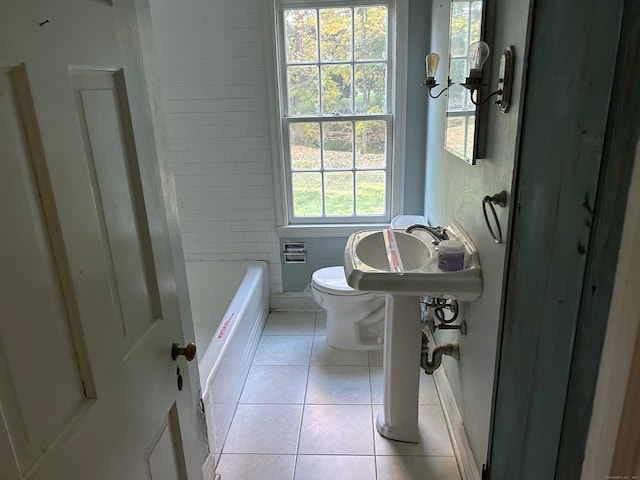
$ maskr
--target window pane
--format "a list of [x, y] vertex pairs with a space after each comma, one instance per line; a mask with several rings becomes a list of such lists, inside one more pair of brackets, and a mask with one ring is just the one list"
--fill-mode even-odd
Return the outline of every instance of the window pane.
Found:
[[450, 44], [450, 52], [452, 56], [464, 56], [466, 57], [469, 44], [470, 44], [468, 36], [469, 28], [469, 2], [452, 2], [451, 7]]
[[319, 10], [320, 26], [320, 40], [321, 62], [336, 61], [352, 61], [351, 9], [347, 8], [329, 8]]
[[320, 173], [292, 173], [293, 206], [294, 216], [322, 216], [322, 182]]
[[353, 164], [353, 145], [352, 122], [327, 122], [323, 124], [323, 160], [325, 169], [351, 169]]
[[362, 121], [356, 123], [356, 152], [355, 154], [356, 168], [360, 169], [367, 168], [386, 168], [386, 123], [383, 121]]
[[463, 87], [458, 84], [450, 86], [447, 92], [448, 98], [447, 112], [465, 111], [466, 100], [465, 97], [471, 93]]
[[324, 174], [325, 188], [325, 214], [329, 216], [353, 215], [353, 174], [350, 172], [332, 172]]
[[326, 115], [337, 114], [351, 114], [352, 81], [351, 77], [352, 67], [349, 65], [322, 65], [322, 113]]
[[482, 1], [475, 1], [471, 3], [470, 22], [470, 35], [469, 42], [472, 43], [480, 40], [481, 29], [482, 15]]
[[287, 68], [287, 86], [289, 97], [289, 115], [293, 116], [306, 115], [317, 115], [319, 112], [319, 107], [318, 66], [291, 66]]
[[465, 117], [447, 117], [447, 123], [445, 144], [448, 149], [463, 156], [465, 155], [465, 134], [466, 130], [465, 125]]
[[289, 128], [290, 154], [291, 170], [320, 170], [321, 166], [320, 143], [320, 128], [318, 123], [290, 123]]
[[[468, 93], [465, 97], [465, 106], [464, 110], [468, 112], [475, 112], [476, 110], [476, 106], [471, 100], [471, 91], [466, 92]], [[479, 94], [477, 91], [474, 96], [476, 100], [479, 98]]]
[[318, 49], [317, 41], [317, 22], [315, 10], [284, 10], [284, 16], [285, 32], [287, 47], [287, 63], [310, 62], [316, 62]]
[[383, 215], [385, 208], [386, 176], [384, 171], [366, 171], [362, 172], [356, 172], [356, 215]]
[[378, 63], [376, 64], [359, 64], [355, 66], [356, 102], [355, 100], [356, 113], [382, 113], [386, 111], [386, 65]]
[[456, 58], [451, 60], [450, 69], [450, 73], [451, 81], [457, 83], [464, 83], [466, 77], [468, 73], [467, 61], [466, 57], [462, 58]]
[[382, 60], [386, 59], [387, 41], [387, 8], [384, 6], [376, 7], [364, 7], [356, 8], [354, 12], [354, 28], [355, 60]]

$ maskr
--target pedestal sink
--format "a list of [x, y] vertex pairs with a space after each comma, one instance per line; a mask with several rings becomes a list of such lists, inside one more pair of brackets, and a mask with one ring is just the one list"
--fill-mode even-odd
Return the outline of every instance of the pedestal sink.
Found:
[[465, 262], [463, 270], [451, 272], [438, 269], [437, 248], [419, 229], [409, 234], [401, 230], [392, 231], [393, 235], [387, 230], [365, 231], [351, 235], [345, 248], [345, 274], [349, 285], [357, 290], [387, 292], [385, 322], [383, 407], [376, 421], [377, 431], [386, 438], [407, 442], [419, 443], [418, 422], [418, 395], [421, 345], [420, 296], [425, 295], [471, 301], [480, 297], [482, 288], [480, 266], [476, 249], [468, 236], [456, 221], [446, 227], [449, 237], [461, 241], [465, 247]]

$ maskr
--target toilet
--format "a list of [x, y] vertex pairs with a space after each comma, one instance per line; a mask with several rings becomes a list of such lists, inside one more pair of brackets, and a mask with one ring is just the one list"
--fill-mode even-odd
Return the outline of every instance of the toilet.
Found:
[[385, 294], [380, 293], [359, 291], [352, 288], [347, 284], [343, 266], [333, 266], [316, 270], [312, 276], [311, 291], [314, 299], [327, 313], [327, 331], [326, 340], [327, 344], [333, 347], [352, 350], [378, 350], [383, 348], [385, 311]]

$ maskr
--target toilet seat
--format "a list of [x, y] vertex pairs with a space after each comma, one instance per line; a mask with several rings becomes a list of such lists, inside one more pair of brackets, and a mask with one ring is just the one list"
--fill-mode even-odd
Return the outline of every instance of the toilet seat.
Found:
[[312, 285], [318, 290], [331, 295], [342, 296], [350, 296], [369, 295], [371, 292], [358, 291], [349, 286], [346, 281], [346, 277], [342, 266], [336, 266], [332, 267], [328, 267], [317, 270], [312, 275]]

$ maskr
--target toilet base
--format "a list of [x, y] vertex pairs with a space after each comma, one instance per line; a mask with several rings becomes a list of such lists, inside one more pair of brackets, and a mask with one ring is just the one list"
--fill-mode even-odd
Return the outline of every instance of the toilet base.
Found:
[[[379, 327], [384, 324], [384, 299], [378, 309], [370, 313], [368, 318], [371, 322], [359, 322], [355, 323], [342, 321], [340, 316], [334, 317], [335, 313], [327, 312], [327, 326], [326, 343], [331, 347], [349, 350], [365, 350], [372, 351], [384, 349], [384, 334]], [[367, 323], [377, 326], [377, 328], [369, 328]]]
[[333, 294], [317, 289], [312, 282], [311, 290], [312, 296], [316, 303], [325, 310], [327, 316], [326, 329], [326, 343], [331, 347], [349, 350], [363, 350], [367, 351], [384, 349], [385, 299], [385, 295], [370, 292], [361, 294]]
[[327, 345], [331, 347], [336, 348], [347, 350], [355, 350], [374, 351], [383, 349], [383, 343], [377, 343], [365, 344], [352, 342], [336, 341], [331, 341], [328, 335], [326, 341]]

